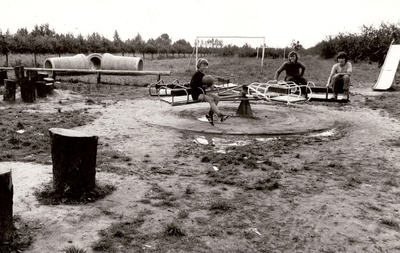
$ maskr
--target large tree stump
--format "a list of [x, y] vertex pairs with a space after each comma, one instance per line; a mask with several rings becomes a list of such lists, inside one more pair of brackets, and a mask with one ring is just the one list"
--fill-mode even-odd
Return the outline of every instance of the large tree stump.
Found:
[[96, 164], [97, 148], [98, 138], [99, 137], [74, 130], [58, 128], [49, 129], [51, 140], [51, 147], [53, 167], [53, 185], [55, 191], [63, 194], [68, 193], [75, 195], [92, 190], [95, 186], [95, 176], [96, 172], [95, 168]]
[[3, 95], [3, 100], [6, 101], [15, 101], [16, 85], [16, 81], [5, 79], [4, 81], [5, 87], [5, 91]]
[[25, 102], [31, 103], [35, 101], [36, 99], [36, 90], [35, 88], [36, 84], [35, 79], [29, 80], [29, 78], [23, 78], [20, 80], [21, 96], [22, 100]]
[[12, 238], [13, 230], [13, 192], [12, 175], [10, 169], [0, 169], [0, 245], [6, 242], [10, 242]]
[[4, 80], [7, 79], [8, 79], [7, 72], [8, 71], [0, 71], [0, 86], [3, 86], [4, 84]]

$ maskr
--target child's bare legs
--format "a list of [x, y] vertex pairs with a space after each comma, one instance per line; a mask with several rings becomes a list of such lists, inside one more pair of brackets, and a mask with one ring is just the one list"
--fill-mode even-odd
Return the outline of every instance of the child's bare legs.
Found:
[[198, 98], [204, 101], [209, 103], [210, 104], [210, 108], [209, 115], [212, 117], [215, 112], [218, 116], [222, 115], [222, 114], [218, 108], [217, 105], [219, 102], [219, 96], [218, 96], [214, 94], [209, 94], [203, 95], [205, 94], [200, 94]]
[[332, 88], [334, 92], [334, 96], [337, 97], [337, 95], [339, 88], [338, 86], [341, 85], [343, 85], [343, 93], [346, 97], [347, 96], [349, 87], [350, 85], [350, 77], [347, 75], [340, 76], [338, 75], [332, 78]]
[[350, 77], [348, 75], [344, 75], [343, 78], [343, 91], [344, 91], [343, 93], [346, 97], [348, 94], [348, 92], [350, 84]]

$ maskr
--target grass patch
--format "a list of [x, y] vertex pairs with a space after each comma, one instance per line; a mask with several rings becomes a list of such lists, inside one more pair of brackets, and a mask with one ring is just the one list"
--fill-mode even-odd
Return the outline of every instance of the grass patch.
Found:
[[63, 251], [65, 253], [85, 253], [88, 251], [83, 249], [82, 249], [75, 246], [69, 246], [63, 249]]
[[22, 108], [18, 109], [10, 107], [0, 111], [0, 115], [2, 118], [0, 125], [0, 134], [3, 136], [0, 140], [0, 161], [15, 161], [34, 162], [42, 164], [51, 164], [51, 150], [49, 128], [64, 128], [69, 129], [88, 124], [94, 120], [97, 116], [89, 114], [82, 114], [83, 110], [66, 111], [62, 113], [44, 113], [32, 112]]
[[138, 252], [142, 247], [149, 237], [144, 235], [137, 230], [142, 226], [145, 221], [142, 216], [129, 221], [112, 224], [109, 228], [100, 231], [99, 234], [102, 238], [93, 244], [92, 245], [92, 250], [99, 252], [119, 252], [118, 248], [121, 246], [128, 248], [134, 252]]
[[47, 205], [72, 204], [74, 205], [79, 204], [84, 204], [94, 202], [107, 196], [111, 194], [116, 189], [115, 186], [106, 184], [107, 185], [103, 185], [96, 183], [96, 185], [93, 189], [80, 192], [72, 192], [68, 191], [61, 193], [55, 191], [51, 183], [44, 185], [44, 189], [36, 189], [33, 194], [36, 197], [40, 204]]
[[31, 224], [25, 221], [18, 215], [13, 215], [13, 229], [10, 241], [6, 242], [0, 242], [0, 252], [8, 253], [9, 252], [21, 252], [25, 250], [28, 250], [31, 245], [34, 241], [35, 236], [37, 231], [33, 227]]

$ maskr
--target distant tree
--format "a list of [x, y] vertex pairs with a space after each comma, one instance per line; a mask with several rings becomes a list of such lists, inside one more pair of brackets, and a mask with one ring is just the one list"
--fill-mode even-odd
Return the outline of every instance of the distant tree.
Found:
[[183, 39], [180, 39], [172, 44], [172, 48], [174, 48], [179, 57], [180, 54], [183, 54], [184, 58], [186, 53], [190, 54], [192, 51], [192, 45], [191, 47], [190, 43]]
[[239, 50], [239, 57], [255, 57], [257, 53], [255, 49], [250, 46], [249, 44], [245, 43]]
[[87, 36], [86, 41], [87, 39], [87, 44], [89, 52], [94, 53], [101, 53], [103, 50], [102, 40], [102, 36], [99, 35], [101, 34], [96, 33], [92, 33], [92, 35]]
[[7, 28], [7, 31], [4, 35], [1, 30], [0, 28], [0, 50], [3, 55], [5, 55], [6, 59], [4, 66], [7, 67], [8, 65], [8, 60], [10, 49], [10, 40], [11, 38], [9, 30]]
[[158, 52], [157, 47], [158, 46], [157, 42], [153, 39], [152, 38], [148, 40], [145, 45], [145, 48], [144, 52], [151, 54], [153, 60], [153, 58], [154, 54]]
[[39, 25], [35, 25], [33, 30], [32, 30], [30, 34], [34, 37], [44, 36], [53, 37], [54, 37], [56, 33], [55, 34], [54, 28], [52, 31], [49, 27], [49, 25], [48, 23], [37, 26]]
[[145, 57], [145, 42], [142, 38], [140, 34], [138, 33], [133, 39], [129, 39], [125, 41], [126, 48], [127, 52], [131, 53], [134, 55], [137, 53], [142, 53], [143, 55], [143, 60]]
[[[78, 53], [84, 54], [89, 52], [89, 44], [87, 40], [85, 40], [82, 34], [79, 34], [76, 39], [77, 40], [73, 40]], [[66, 37], [67, 41], [68, 39], [68, 34]]]
[[101, 49], [98, 51], [101, 53], [114, 52], [112, 51], [116, 52], [115, 51], [113, 47], [113, 42], [106, 38], [107, 37], [101, 36]]
[[16, 34], [12, 37], [10, 45], [10, 51], [14, 53], [25, 54], [25, 53], [29, 53], [29, 49], [28, 34], [29, 34], [26, 28], [21, 28], [23, 29], [18, 29]]
[[113, 49], [112, 51], [116, 53], [122, 53], [123, 56], [126, 50], [124, 42], [121, 39], [117, 31], [118, 30], [115, 30], [113, 38]]
[[155, 40], [155, 41], [157, 45], [157, 53], [160, 54], [160, 53], [165, 54], [168, 58], [168, 52], [169, 52], [172, 40], [170, 38], [168, 34], [164, 33]]

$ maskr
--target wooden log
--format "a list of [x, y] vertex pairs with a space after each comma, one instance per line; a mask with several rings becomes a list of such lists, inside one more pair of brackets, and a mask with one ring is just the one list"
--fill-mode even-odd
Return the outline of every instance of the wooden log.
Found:
[[46, 82], [46, 90], [47, 94], [52, 94], [55, 86], [54, 85], [54, 79], [52, 78], [47, 77], [47, 78], [42, 79]]
[[20, 85], [22, 79], [25, 77], [24, 72], [24, 67], [22, 66], [16, 66], [18, 67], [14, 67], [15, 79], [15, 80], [18, 86], [19, 85]]
[[7, 72], [8, 71], [0, 71], [0, 86], [4, 85], [4, 80], [7, 79], [8, 79]]
[[32, 81], [37, 81], [38, 79], [38, 71], [34, 70], [31, 70], [27, 69], [26, 71], [28, 79]]
[[31, 103], [35, 101], [36, 99], [36, 91], [35, 87], [36, 85], [36, 81], [34, 80], [29, 80], [29, 79], [24, 77], [20, 80], [21, 96], [21, 97], [24, 102]]
[[13, 193], [12, 174], [10, 169], [0, 169], [0, 204], [1, 202], [0, 209], [0, 245], [11, 241], [13, 232]]
[[95, 176], [96, 172], [95, 168], [96, 164], [97, 148], [98, 138], [99, 137], [74, 130], [58, 128], [49, 129], [51, 141], [51, 147], [53, 167], [53, 185], [55, 191], [63, 194], [67, 192], [74, 194], [90, 191], [95, 187]]
[[7, 79], [4, 80], [5, 88], [5, 93], [3, 95], [3, 100], [6, 101], [15, 101], [16, 85], [16, 81]]
[[36, 88], [37, 96], [39, 97], [43, 97], [41, 98], [47, 97], [47, 92], [48, 94], [46, 83], [45, 81], [36, 81]]
[[37, 81], [44, 81], [45, 78], [48, 78], [48, 74], [44, 72], [38, 72], [38, 76]]
[[[88, 69], [56, 69], [36, 68], [27, 68], [27, 69], [51, 73], [54, 77], [56, 73], [60, 74], [64, 72], [64, 73], [68, 73], [73, 74], [73, 73], [86, 74], [95, 74], [99, 73], [103, 75], [122, 75], [134, 76], [155, 75], [170, 76], [172, 75], [172, 71], [150, 71], [128, 70], [98, 70], [92, 69], [94, 70]], [[55, 79], [55, 77], [52, 78]]]

